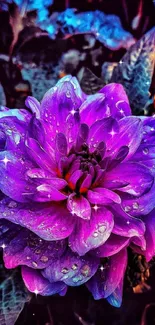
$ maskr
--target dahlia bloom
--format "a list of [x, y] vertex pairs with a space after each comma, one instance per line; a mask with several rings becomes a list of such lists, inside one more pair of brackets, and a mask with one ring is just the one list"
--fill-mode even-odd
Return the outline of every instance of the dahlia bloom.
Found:
[[51, 89], [44, 95], [41, 104], [34, 97], [27, 97], [26, 104], [29, 110], [9, 110], [3, 107], [0, 113], [0, 188], [1, 192], [0, 209], [0, 244], [3, 249], [3, 257], [6, 268], [14, 268], [21, 265], [23, 280], [30, 291], [44, 295], [51, 295], [57, 293], [64, 296], [68, 286], [78, 286], [85, 283], [96, 299], [107, 298], [109, 302], [115, 306], [120, 306], [122, 297], [123, 281], [127, 263], [127, 248], [129, 244], [135, 250], [144, 252], [148, 261], [153, 257], [155, 249], [154, 222], [155, 216], [154, 212], [155, 204], [154, 196], [155, 188], [154, 181], [155, 161], [154, 154], [155, 122], [154, 118], [141, 118], [132, 116], [127, 97], [121, 85], [117, 84], [110, 84], [106, 86], [95, 95], [86, 96], [82, 91], [75, 77], [67, 76], [59, 81], [56, 86]]

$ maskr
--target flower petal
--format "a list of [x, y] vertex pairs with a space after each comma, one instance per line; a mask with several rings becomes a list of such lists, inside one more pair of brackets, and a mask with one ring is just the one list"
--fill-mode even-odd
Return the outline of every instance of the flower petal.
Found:
[[135, 153], [139, 146], [141, 142], [143, 135], [143, 127], [142, 123], [140, 119], [134, 116], [128, 116], [130, 117], [125, 117], [122, 119], [118, 121], [119, 130], [119, 134], [114, 134], [108, 146], [109, 151], [107, 155], [115, 155], [116, 152], [123, 146], [128, 146], [129, 148], [129, 152], [126, 158], [127, 159], [133, 155]]
[[113, 189], [119, 189], [119, 191], [122, 191], [137, 197], [142, 195], [148, 191], [151, 187], [153, 183], [154, 179], [149, 168], [148, 168], [141, 164], [133, 162], [126, 162], [120, 164], [110, 171], [109, 172], [107, 171], [103, 182], [105, 187]]
[[155, 182], [154, 182], [152, 187], [151, 188], [147, 193], [140, 197], [135, 199], [136, 198], [127, 197], [125, 194], [124, 197], [121, 195], [122, 199], [122, 204], [123, 208], [131, 214], [131, 215], [139, 217], [137, 216], [142, 215], [146, 215], [152, 211], [155, 207], [155, 201], [154, 197], [155, 189]]
[[118, 286], [111, 295], [107, 297], [107, 301], [113, 306], [118, 308], [121, 307], [122, 302], [123, 286], [123, 277], [120, 281], [119, 285]]
[[31, 168], [34, 166], [31, 162], [24, 159], [24, 156], [18, 154], [13, 151], [2, 151], [4, 152], [0, 152], [0, 188], [3, 193], [13, 199], [17, 200], [19, 202], [26, 202], [27, 200], [27, 195], [29, 195], [29, 193], [34, 193], [35, 187], [25, 176], [27, 169]]
[[99, 187], [92, 190], [88, 190], [88, 192], [87, 197], [89, 202], [93, 204], [100, 204], [102, 205], [107, 204], [111, 204], [113, 202], [117, 203], [121, 203], [121, 199], [119, 195], [112, 191], [105, 188], [99, 188]]
[[109, 297], [116, 289], [117, 288], [124, 277], [124, 275], [127, 263], [127, 254], [125, 248], [118, 253], [110, 257], [109, 258], [104, 269], [104, 264], [103, 266], [103, 270], [101, 267], [98, 271], [95, 275], [95, 276], [90, 279], [86, 285], [91, 292], [95, 300], [96, 300]]
[[51, 282], [63, 281], [65, 283], [70, 286], [78, 286], [86, 282], [94, 275], [97, 270], [99, 263], [99, 259], [86, 255], [82, 258], [77, 255], [70, 250], [68, 250], [64, 255], [55, 261], [52, 262], [50, 266], [49, 266], [44, 270], [42, 272], [43, 276], [45, 277]]
[[29, 291], [34, 293], [37, 294], [35, 295], [40, 294], [44, 296], [49, 296], [54, 294], [59, 293], [65, 289], [66, 287], [66, 286], [63, 282], [59, 282], [51, 283], [41, 275], [40, 271], [32, 269], [26, 266], [23, 266], [22, 269], [22, 276], [25, 284]]
[[80, 255], [83, 255], [92, 249], [98, 247], [104, 243], [109, 237], [112, 231], [114, 224], [113, 217], [112, 213], [105, 208], [99, 206], [96, 211], [92, 209], [92, 214], [90, 220], [83, 220], [81, 219], [77, 220], [76, 226], [74, 230], [69, 239], [71, 249], [76, 252]]
[[36, 192], [32, 195], [32, 199], [37, 202], [41, 202], [56, 201], [56, 202], [66, 200], [67, 198], [67, 196], [62, 193], [52, 186], [48, 184], [41, 184], [36, 188]]
[[38, 269], [42, 269], [50, 265], [51, 261], [59, 258], [64, 252], [66, 248], [66, 241], [62, 240], [49, 242], [42, 239], [27, 229], [12, 223], [3, 219], [0, 222], [0, 245], [3, 249], [3, 256], [5, 267], [10, 269], [16, 267], [20, 265], [26, 265], [32, 268]]
[[[56, 134], [59, 132], [65, 133], [68, 142], [72, 141], [71, 138], [76, 136], [78, 131], [77, 125], [79, 124], [79, 116], [78, 109], [81, 105], [84, 100], [85, 100], [86, 96], [82, 91], [75, 77], [68, 76], [61, 79], [56, 85], [56, 86], [52, 88], [45, 94], [41, 103], [41, 118], [45, 120], [48, 124], [47, 123], [48, 132], [51, 138], [55, 138]], [[72, 132], [74, 128], [74, 133]]]
[[32, 138], [27, 137], [25, 144], [26, 146], [27, 153], [30, 159], [41, 168], [46, 169], [55, 175], [56, 173], [56, 164], [52, 158], [44, 149], [45, 148], [41, 147], [38, 141]]
[[128, 98], [126, 93], [122, 85], [120, 84], [115, 83], [111, 83], [102, 88], [99, 92], [100, 93], [102, 93], [105, 97], [105, 105], [106, 107], [109, 106], [111, 114], [111, 115], [117, 119], [120, 119], [126, 116], [130, 116], [131, 114], [131, 110], [129, 104]]
[[105, 87], [101, 89], [99, 93], [94, 95], [90, 95], [81, 106], [80, 109], [80, 116], [82, 123], [86, 123], [90, 127], [94, 122], [102, 119], [102, 118], [111, 116], [117, 119], [121, 119], [125, 116], [131, 115], [131, 111], [128, 100], [127, 96], [122, 85], [113, 83], [113, 84], [106, 85]]
[[144, 235], [145, 229], [145, 225], [143, 221], [137, 218], [133, 218], [122, 209], [121, 206], [115, 204], [112, 208], [111, 206], [111, 210], [114, 216], [114, 223], [113, 232], [114, 234], [126, 237], [133, 237], [137, 236], [140, 237]]
[[42, 238], [49, 241], [55, 240], [59, 240], [68, 237], [72, 232], [74, 227], [75, 219], [69, 212], [66, 208], [62, 203], [56, 204], [58, 203], [28, 203], [24, 204], [22, 203], [18, 203], [8, 198], [7, 198], [0, 201], [0, 217], [11, 221], [22, 226], [27, 228], [35, 233]]
[[76, 196], [76, 194], [70, 194], [67, 203], [68, 210], [69, 210], [73, 216], [75, 213], [75, 215], [83, 219], [89, 220], [91, 216], [91, 207], [87, 199], [81, 195], [82, 196]]
[[111, 117], [107, 118], [105, 118], [94, 123], [90, 128], [88, 140], [88, 142], [90, 150], [94, 150], [98, 146], [100, 142], [104, 141], [105, 142], [108, 149], [109, 149], [109, 142], [111, 142], [112, 137], [113, 139], [114, 134], [118, 136], [119, 129], [117, 121]]
[[149, 213], [145, 219], [146, 229], [145, 235], [146, 243], [146, 250], [141, 252], [143, 253], [146, 257], [146, 260], [149, 261], [150, 261], [155, 254], [155, 210], [153, 210], [150, 214]]
[[105, 243], [99, 247], [92, 251], [93, 255], [94, 255], [98, 257], [108, 257], [117, 253], [129, 244], [130, 240], [129, 238], [117, 235], [116, 235], [112, 233]]
[[28, 96], [26, 99], [25, 104], [30, 110], [31, 108], [32, 113], [35, 113], [36, 114], [36, 118], [40, 118], [40, 104], [37, 99], [31, 96]]

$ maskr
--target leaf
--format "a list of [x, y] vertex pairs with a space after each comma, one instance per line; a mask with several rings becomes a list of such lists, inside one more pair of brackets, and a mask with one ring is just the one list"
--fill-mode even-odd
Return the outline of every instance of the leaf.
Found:
[[84, 70], [82, 78], [80, 82], [81, 87], [84, 92], [89, 95], [96, 93], [101, 89], [103, 88], [105, 84], [103, 80], [99, 78], [91, 71], [87, 68], [84, 68]]
[[149, 102], [150, 95], [149, 90], [151, 85], [155, 64], [155, 26], [147, 33], [135, 44], [130, 48], [119, 63], [114, 69], [112, 77], [110, 81], [111, 82], [121, 83], [124, 87], [129, 97], [130, 104], [133, 111], [133, 113], [139, 114], [143, 112], [146, 114], [148, 109], [147, 107]]
[[3, 325], [14, 325], [25, 304], [25, 302], [29, 300], [30, 296], [29, 297], [28, 292], [25, 287], [21, 277], [20, 272], [18, 269], [12, 270], [7, 270], [4, 266], [1, 259], [0, 264], [0, 324]]
[[102, 71], [101, 76], [102, 74], [102, 78], [105, 83], [106, 84], [110, 83], [110, 80], [112, 76], [114, 68], [119, 64], [116, 62], [104, 62], [102, 66]]

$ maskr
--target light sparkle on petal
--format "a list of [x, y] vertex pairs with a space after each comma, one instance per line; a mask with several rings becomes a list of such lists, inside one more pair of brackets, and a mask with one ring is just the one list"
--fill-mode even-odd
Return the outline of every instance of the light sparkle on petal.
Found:
[[108, 133], [113, 137], [116, 133], [112, 128], [111, 132]]
[[39, 291], [36, 289], [35, 288], [34, 293], [36, 296], [39, 294]]
[[5, 249], [6, 247], [7, 246], [3, 243], [1, 246], [1, 248]]
[[11, 162], [11, 160], [10, 160], [5, 156], [3, 160], [0, 161], [4, 162], [6, 168], [8, 162]]
[[93, 207], [93, 208], [96, 212], [99, 208], [99, 207], [96, 203]]
[[76, 110], [73, 109], [69, 112], [73, 115], [76, 113]]

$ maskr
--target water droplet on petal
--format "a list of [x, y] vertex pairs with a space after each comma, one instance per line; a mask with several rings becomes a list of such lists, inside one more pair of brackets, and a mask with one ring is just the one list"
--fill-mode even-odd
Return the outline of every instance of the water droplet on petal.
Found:
[[66, 97], [69, 98], [71, 97], [70, 91], [67, 91], [66, 93]]
[[16, 208], [17, 206], [17, 202], [13, 201], [10, 201], [8, 205], [9, 208]]
[[94, 232], [93, 235], [93, 237], [98, 237], [98, 232]]
[[134, 202], [133, 205], [133, 209], [135, 209], [135, 210], [139, 208], [139, 204], [136, 202]]
[[36, 267], [39, 265], [37, 263], [33, 261], [32, 264], [35, 268]]
[[129, 212], [131, 209], [131, 207], [130, 206], [126, 206], [125, 208], [125, 212]]
[[77, 264], [73, 264], [72, 266], [72, 270], [77, 270], [78, 266]]
[[98, 227], [98, 231], [101, 233], [105, 232], [106, 228], [106, 226], [104, 225], [102, 225]]
[[90, 271], [90, 267], [88, 265], [84, 265], [86, 266], [83, 266], [81, 270], [81, 274], [85, 276], [89, 276]]
[[60, 271], [64, 274], [65, 274], [69, 272], [70, 271], [66, 268], [64, 268]]
[[43, 255], [40, 260], [45, 263], [48, 261], [48, 257]]
[[143, 152], [146, 156], [149, 152], [148, 148], [144, 148], [143, 151]]

